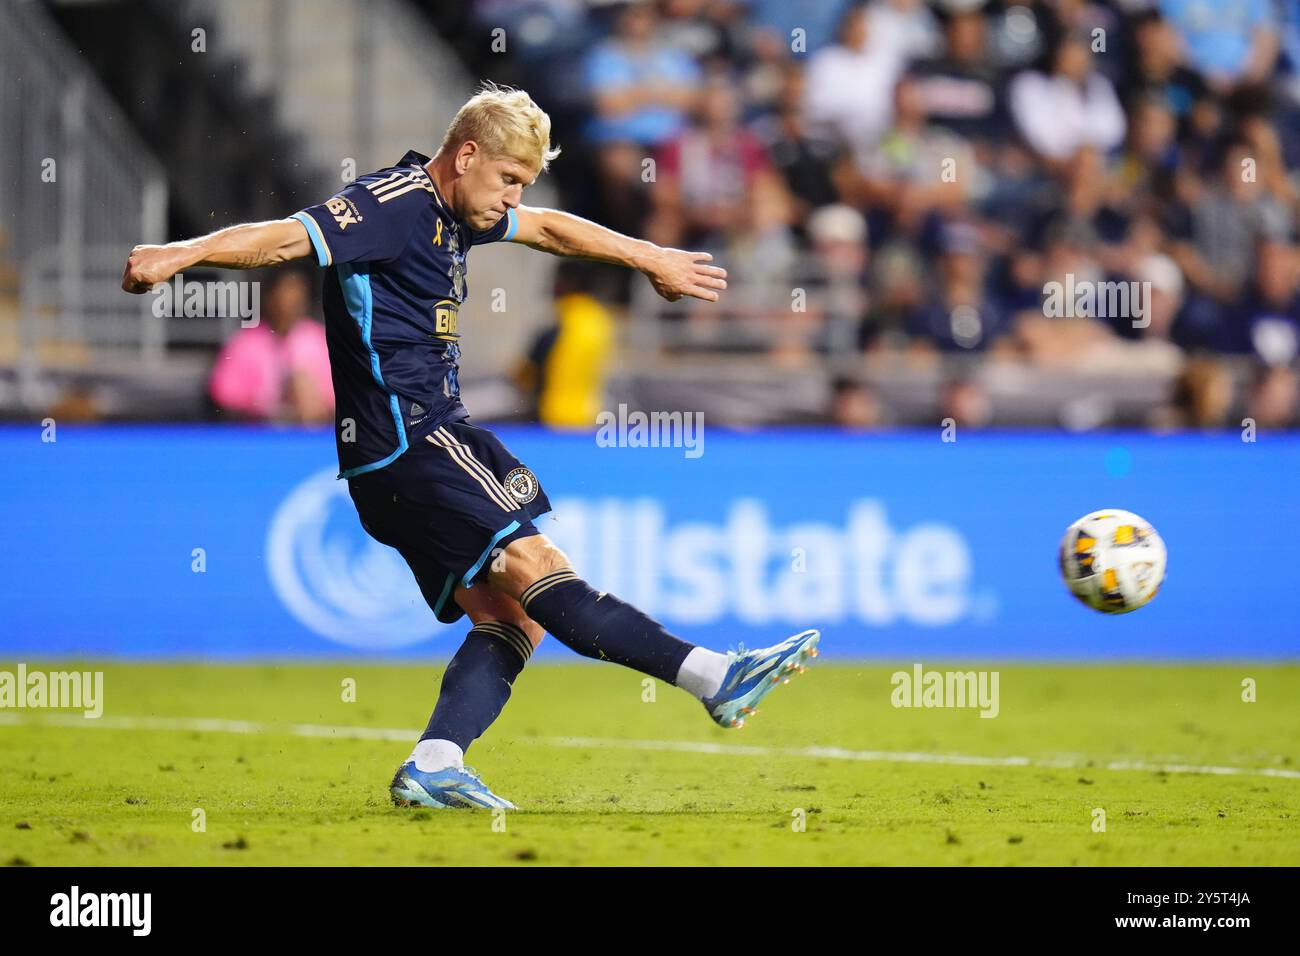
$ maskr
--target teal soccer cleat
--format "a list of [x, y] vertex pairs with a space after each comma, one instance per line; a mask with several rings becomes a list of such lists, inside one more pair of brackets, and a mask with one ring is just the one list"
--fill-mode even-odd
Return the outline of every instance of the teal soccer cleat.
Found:
[[741, 645], [738, 651], [727, 652], [731, 661], [718, 694], [703, 701], [705, 708], [715, 722], [724, 727], [743, 727], [746, 717], [757, 712], [757, 705], [769, 692], [781, 683], [788, 683], [790, 676], [803, 671], [808, 660], [816, 656], [820, 633], [816, 630], [808, 630], [770, 647], [748, 651]]
[[413, 760], [408, 760], [397, 772], [390, 787], [393, 803], [398, 806], [418, 805], [438, 809], [517, 809], [513, 804], [491, 792], [471, 768], [450, 767], [432, 772], [420, 771]]

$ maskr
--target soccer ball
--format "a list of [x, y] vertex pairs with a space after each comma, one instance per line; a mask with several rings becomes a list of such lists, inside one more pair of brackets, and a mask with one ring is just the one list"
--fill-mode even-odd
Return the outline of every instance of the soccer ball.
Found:
[[1138, 515], [1123, 510], [1109, 509], [1091, 513], [1073, 523], [1064, 534], [1059, 549], [1060, 572], [1071, 593], [1088, 607], [1109, 614], [1127, 613], [1143, 606], [1154, 597], [1165, 576], [1167, 557], [1166, 547], [1154, 528]]

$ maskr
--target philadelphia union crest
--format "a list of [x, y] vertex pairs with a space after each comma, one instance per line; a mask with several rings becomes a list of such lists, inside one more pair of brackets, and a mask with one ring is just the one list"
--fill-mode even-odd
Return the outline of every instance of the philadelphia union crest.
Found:
[[521, 506], [530, 503], [537, 497], [539, 490], [539, 484], [534, 474], [528, 468], [521, 466], [509, 472], [503, 482], [505, 488], [513, 498]]

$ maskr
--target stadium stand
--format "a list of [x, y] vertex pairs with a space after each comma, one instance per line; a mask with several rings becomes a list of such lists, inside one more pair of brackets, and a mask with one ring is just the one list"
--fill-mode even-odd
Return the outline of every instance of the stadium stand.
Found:
[[[637, 236], [711, 251], [733, 278], [719, 307], [663, 303], [636, 277], [592, 266], [590, 282], [614, 320], [616, 349], [600, 363], [608, 406], [624, 401], [700, 410], [720, 425], [838, 420], [873, 429], [963, 416], [970, 425], [1067, 427], [1223, 427], [1262, 405], [1277, 427], [1294, 427], [1300, 312], [1296, 171], [1300, 161], [1300, 22], [1291, 3], [1232, 2], [1221, 28], [1206, 29], [1192, 5], [1171, 0], [885, 0], [817, 3], [759, 0], [478, 0], [474, 3], [208, 0], [19, 4], [28, 20], [51, 13], [117, 102], [99, 111], [141, 131], [171, 182], [166, 231], [176, 236], [243, 219], [281, 215], [331, 190], [341, 163], [369, 169], [414, 144], [432, 150], [442, 123], [479, 77], [524, 85], [551, 112], [563, 154], [530, 202], [557, 205]], [[492, 347], [467, 348], [463, 382], [485, 418], [535, 416], [537, 397], [508, 384], [552, 320], [550, 263], [487, 248], [475, 262], [476, 285], [528, 305], [498, 314], [472, 298], [468, 324]], [[153, 357], [138, 390], [124, 387], [105, 415], [205, 415], [203, 366], [233, 327], [136, 316], [129, 341]], [[10, 369], [24, 347], [14, 330], [31, 295], [74, 282], [62, 260], [57, 274], [14, 264], [16, 210], [6, 208], [7, 275], [0, 273], [0, 357]], [[187, 42], [197, 25], [207, 30], [210, 70], [179, 69], [161, 51]], [[98, 365], [102, 343], [85, 337], [53, 346], [83, 366]], [[189, 398], [150, 411], [150, 391], [168, 380]], [[1190, 414], [1197, 391], [1225, 396]], [[1099, 292], [1089, 304], [1070, 295], [1086, 285]], [[117, 43], [139, 55], [115, 59]], [[102, 286], [88, 264], [84, 282]]]

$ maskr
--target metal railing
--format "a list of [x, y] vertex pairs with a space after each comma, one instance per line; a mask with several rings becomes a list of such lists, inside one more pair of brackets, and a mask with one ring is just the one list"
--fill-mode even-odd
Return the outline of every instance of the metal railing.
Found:
[[670, 304], [659, 297], [648, 282], [634, 282], [627, 342], [633, 351], [651, 354], [662, 352], [731, 353], [769, 352], [785, 348], [823, 352], [831, 356], [851, 355], [857, 348], [858, 329], [867, 308], [867, 295], [855, 271], [838, 269], [813, 254], [782, 250], [768, 256], [756, 248], [745, 255], [717, 257], [728, 270], [728, 289], [717, 304], [686, 298]]
[[0, 11], [0, 143], [0, 166], [7, 179], [0, 193], [0, 257], [8, 273], [17, 277], [17, 327], [1, 331], [16, 347], [18, 367], [29, 382], [44, 365], [86, 364], [101, 358], [157, 364], [165, 353], [165, 330], [151, 312], [148, 300], [122, 294], [119, 281], [126, 253], [134, 243], [163, 241], [167, 192], [163, 169], [121, 116], [120, 110], [64, 39], [46, 11], [33, 0], [5, 0]]

